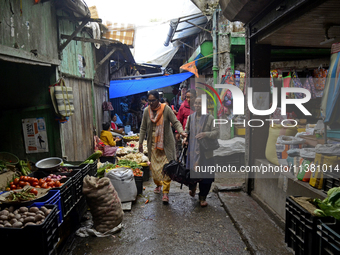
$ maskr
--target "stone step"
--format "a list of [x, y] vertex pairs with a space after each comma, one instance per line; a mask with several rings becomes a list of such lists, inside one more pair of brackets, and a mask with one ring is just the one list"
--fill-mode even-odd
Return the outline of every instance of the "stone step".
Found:
[[219, 192], [218, 195], [222, 203], [230, 217], [234, 222], [235, 225], [245, 242], [247, 242], [255, 254], [263, 254], [274, 255], [272, 254], [289, 255], [294, 254], [292, 250], [286, 246], [284, 239], [284, 231], [280, 228], [274, 222], [255, 200], [243, 192]]

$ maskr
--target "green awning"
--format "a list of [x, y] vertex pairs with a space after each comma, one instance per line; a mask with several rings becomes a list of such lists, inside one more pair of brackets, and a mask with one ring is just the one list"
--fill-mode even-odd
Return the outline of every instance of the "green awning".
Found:
[[231, 33], [230, 40], [230, 53], [234, 54], [235, 55], [244, 55], [245, 53], [245, 41], [244, 32], [233, 32], [235, 33]]
[[198, 70], [202, 70], [212, 65], [213, 59], [213, 46], [211, 41], [205, 41], [197, 48], [193, 54], [189, 59], [188, 62], [191, 62], [196, 60], [196, 66]]

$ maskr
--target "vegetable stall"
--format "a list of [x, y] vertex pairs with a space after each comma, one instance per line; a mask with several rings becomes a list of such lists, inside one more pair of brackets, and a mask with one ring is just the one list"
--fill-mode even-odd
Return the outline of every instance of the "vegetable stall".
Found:
[[[97, 151], [88, 158], [82, 162], [63, 162], [63, 160], [58, 158], [48, 158], [35, 162], [19, 159], [15, 155], [7, 153], [0, 153], [1, 184], [0, 195], [0, 239], [10, 247], [16, 247], [16, 252], [26, 252], [26, 247], [31, 246], [35, 246], [35, 254], [50, 254], [61, 246], [61, 241], [66, 239], [70, 229], [75, 229], [80, 225], [80, 221], [87, 209], [86, 201], [82, 191], [83, 180], [85, 176], [96, 176], [98, 159], [102, 155], [102, 151]], [[17, 247], [16, 240], [20, 240], [21, 245]]]
[[[136, 200], [138, 195], [143, 193], [143, 181], [147, 181], [149, 177], [149, 160], [147, 156], [146, 141], [143, 145], [144, 153], [139, 152], [138, 135], [124, 140], [125, 147], [120, 147], [117, 151], [114, 163], [108, 162], [100, 162], [102, 151], [98, 150], [85, 160], [81, 162], [66, 162], [58, 158], [48, 158], [35, 162], [28, 161], [9, 154], [0, 158], [0, 168], [2, 172], [7, 174], [0, 191], [0, 238], [5, 242], [14, 246], [18, 237], [22, 239], [26, 244], [39, 246], [36, 254], [48, 254], [57, 249], [70, 233], [69, 229], [77, 230], [83, 216], [88, 209], [87, 200], [83, 192], [83, 181], [86, 176], [94, 176], [99, 180], [105, 177], [109, 178], [122, 203]], [[116, 179], [117, 175], [128, 176], [126, 183], [120, 186]], [[33, 235], [27, 233], [35, 233]]]
[[[142, 194], [143, 190], [143, 181], [148, 181], [149, 177], [149, 160], [147, 156], [147, 152], [146, 141], [143, 142], [143, 153], [138, 152], [139, 144], [139, 139], [138, 135], [132, 135], [134, 136], [123, 137], [125, 147], [119, 147], [116, 152], [115, 163], [105, 162], [98, 163], [98, 177], [102, 177], [107, 176], [110, 178], [112, 178], [111, 181], [116, 190], [123, 196], [124, 191], [129, 192], [136, 187], [137, 188], [136, 195], [131, 194], [130, 198], [121, 202], [135, 201], [137, 195]], [[114, 181], [115, 177], [121, 175], [124, 171], [126, 182], [124, 187], [117, 187], [118, 183]]]

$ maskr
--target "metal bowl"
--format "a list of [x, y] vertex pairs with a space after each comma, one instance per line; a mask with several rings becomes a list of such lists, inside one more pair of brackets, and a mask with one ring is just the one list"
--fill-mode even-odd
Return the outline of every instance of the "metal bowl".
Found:
[[56, 168], [60, 166], [60, 164], [64, 161], [60, 158], [56, 157], [50, 157], [52, 158], [48, 158], [38, 161], [35, 165], [38, 169], [51, 170]]

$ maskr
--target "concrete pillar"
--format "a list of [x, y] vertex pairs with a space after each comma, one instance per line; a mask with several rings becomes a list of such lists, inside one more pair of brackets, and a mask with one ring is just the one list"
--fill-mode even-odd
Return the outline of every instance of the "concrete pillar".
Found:
[[[230, 34], [232, 31], [232, 22], [228, 21], [220, 12], [218, 19], [218, 64], [219, 70], [218, 83], [220, 83], [223, 75], [225, 74], [227, 69], [231, 68], [230, 47]], [[220, 128], [220, 139], [225, 140], [227, 140], [231, 138], [230, 133], [230, 126], [231, 125], [227, 124], [225, 125], [221, 125]]]
[[[270, 93], [269, 76], [270, 78], [270, 67], [271, 45], [264, 45], [256, 44], [254, 40], [249, 39], [249, 30], [247, 27], [246, 38], [246, 74], [249, 79], [247, 79], [247, 89], [250, 85], [253, 89], [253, 92], [265, 92]], [[269, 122], [264, 120], [269, 118], [269, 116], [259, 116], [252, 114], [249, 110], [246, 102], [246, 120], [247, 122], [252, 119], [261, 119], [264, 123], [263, 127], [250, 128], [247, 124], [246, 131], [246, 150], [245, 161], [247, 165], [254, 165], [256, 159], [265, 159], [265, 152], [269, 129]], [[246, 185], [247, 192], [250, 193], [253, 188], [253, 175], [250, 173], [247, 178]], [[268, 78], [267, 82], [255, 82], [255, 78]]]

